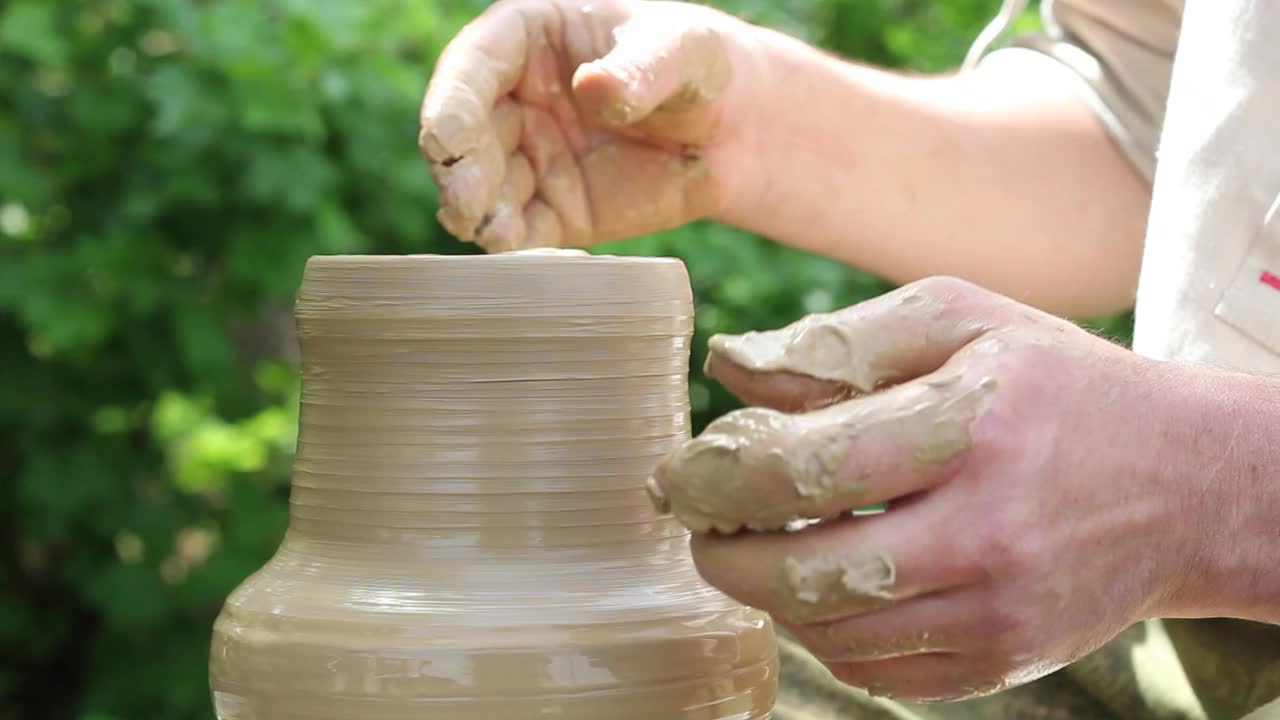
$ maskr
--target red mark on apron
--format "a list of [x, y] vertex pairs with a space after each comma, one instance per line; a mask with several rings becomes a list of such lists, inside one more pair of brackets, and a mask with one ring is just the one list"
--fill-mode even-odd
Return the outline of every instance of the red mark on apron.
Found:
[[1260, 282], [1277, 290], [1280, 290], [1280, 276], [1265, 270], [1261, 272]]

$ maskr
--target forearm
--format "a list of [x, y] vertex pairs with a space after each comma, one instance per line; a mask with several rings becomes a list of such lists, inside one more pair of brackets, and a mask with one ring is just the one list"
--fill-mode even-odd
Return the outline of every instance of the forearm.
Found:
[[754, 145], [757, 164], [745, 191], [719, 218], [788, 244], [836, 258], [902, 283], [935, 273], [956, 275], [1058, 314], [1081, 316], [1127, 309], [1133, 301], [1149, 199], [1148, 188], [1066, 81], [1036, 65], [998, 63], [967, 74], [942, 77], [908, 77], [843, 62], [780, 34], [762, 30], [769, 60], [764, 84], [773, 94], [760, 108]]
[[[1245, 375], [1171, 365], [1161, 394], [1168, 409], [1160, 450], [1155, 460], [1158, 472], [1186, 498], [1185, 524], [1176, 531], [1195, 545], [1185, 551], [1189, 559], [1185, 585], [1171, 598], [1169, 615], [1192, 617], [1236, 617], [1280, 624], [1280, 379]], [[1151, 551], [1162, 552], [1156, 543]]]

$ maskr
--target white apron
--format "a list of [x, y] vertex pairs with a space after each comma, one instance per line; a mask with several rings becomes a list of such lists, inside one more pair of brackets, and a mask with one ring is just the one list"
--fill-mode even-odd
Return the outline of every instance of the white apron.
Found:
[[1165, 126], [1159, 149], [1152, 208], [1137, 301], [1135, 351], [1153, 357], [1269, 375], [1280, 374], [1280, 153], [1280, 0], [1189, 0], [1179, 50], [1175, 61]]

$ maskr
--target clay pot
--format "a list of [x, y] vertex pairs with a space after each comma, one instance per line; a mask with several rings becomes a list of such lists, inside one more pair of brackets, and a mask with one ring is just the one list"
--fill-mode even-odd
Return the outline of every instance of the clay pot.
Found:
[[778, 679], [775, 638], [767, 615], [738, 604], [702, 583], [691, 562], [684, 528], [655, 512], [643, 489], [646, 476], [689, 432], [686, 380], [693, 312], [687, 273], [677, 260], [603, 257], [568, 252], [487, 256], [317, 257], [308, 263], [295, 312], [303, 364], [301, 419], [287, 536], [273, 558], [230, 596], [214, 627], [210, 674], [216, 713], [221, 720], [713, 720], [769, 718]]

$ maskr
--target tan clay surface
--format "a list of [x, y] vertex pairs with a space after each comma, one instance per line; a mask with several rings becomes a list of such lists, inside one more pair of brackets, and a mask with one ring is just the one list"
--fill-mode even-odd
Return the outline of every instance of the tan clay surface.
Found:
[[744, 720], [769, 717], [776, 689], [776, 646], [768, 616], [735, 603], [702, 583], [689, 560], [687, 531], [674, 519], [657, 515], [644, 495], [643, 481], [659, 461], [688, 438], [687, 365], [693, 314], [687, 276], [678, 260], [594, 257], [578, 253], [538, 252], [470, 257], [321, 257], [309, 261], [296, 312], [303, 359], [301, 426], [294, 472], [289, 533], [276, 556], [231, 596], [214, 629], [210, 679], [220, 720], [515, 720], [551, 717], [572, 720]]

